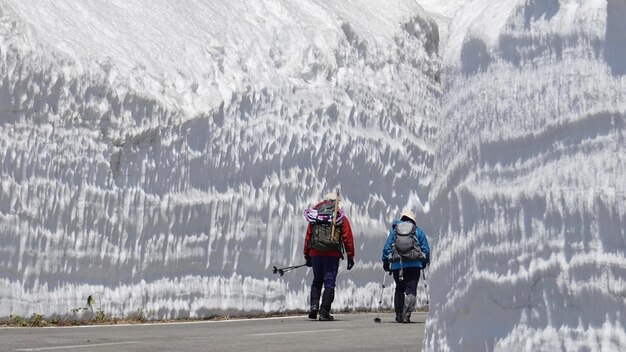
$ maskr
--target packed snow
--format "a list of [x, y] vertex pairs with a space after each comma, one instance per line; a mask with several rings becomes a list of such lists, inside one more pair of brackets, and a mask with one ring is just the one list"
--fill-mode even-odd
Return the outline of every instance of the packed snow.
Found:
[[[355, 233], [356, 265], [350, 272], [341, 264], [334, 310], [377, 309], [383, 272], [380, 257], [390, 223], [405, 206], [413, 209], [431, 244], [432, 262], [428, 277], [430, 303], [424, 348], [428, 351], [617, 351], [626, 349], [626, 77], [626, 3], [622, 0], [500, 1], [496, 0], [410, 1], [237, 0], [201, 2], [96, 0], [0, 1], [0, 319], [14, 314], [70, 317], [92, 294], [99, 309], [116, 318], [143, 311], [151, 318], [202, 318], [225, 314], [236, 316], [306, 309], [311, 275], [307, 267], [276, 276], [271, 267], [303, 264], [302, 251], [306, 222], [300, 214], [327, 192], [340, 188], [343, 206]], [[419, 284], [418, 300], [425, 305], [427, 291]], [[390, 289], [382, 304], [391, 308]]]
[[380, 256], [390, 222], [405, 205], [423, 211], [428, 208], [436, 117], [441, 98], [440, 87], [433, 77], [439, 75], [438, 29], [417, 4], [343, 2], [215, 1], [211, 2], [79, 1], [2, 2], [2, 128], [0, 135], [2, 190], [0, 194], [1, 256], [0, 316], [67, 315], [93, 295], [97, 307], [112, 316], [126, 316], [142, 309], [153, 318], [197, 318], [225, 314], [232, 316], [306, 309], [311, 274], [306, 268], [281, 277], [272, 273], [272, 267], [301, 264], [306, 223], [301, 210], [317, 202], [324, 193], [340, 188], [343, 206], [351, 221], [357, 243], [357, 267], [348, 273], [343, 264], [335, 309], [372, 308], [379, 288]]
[[[447, 37], [442, 42], [443, 99], [433, 173], [433, 188], [429, 196], [435, 257], [432, 264], [429, 319], [426, 328], [426, 350], [479, 351], [618, 351], [626, 349], [626, 146], [624, 135], [626, 123], [625, 32], [626, 1], [468, 1], [452, 14], [439, 10], [450, 18]], [[435, 1], [426, 9], [438, 12]]]

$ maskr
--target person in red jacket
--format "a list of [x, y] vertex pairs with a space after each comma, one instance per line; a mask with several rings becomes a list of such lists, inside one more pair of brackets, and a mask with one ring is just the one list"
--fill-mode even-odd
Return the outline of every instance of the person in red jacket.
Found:
[[[354, 265], [354, 244], [352, 231], [348, 219], [339, 207], [337, 194], [329, 193], [312, 209], [305, 209], [305, 217], [309, 222], [307, 229], [304, 248], [304, 255], [307, 266], [313, 269], [313, 280], [311, 286], [309, 318], [316, 319], [319, 313], [319, 321], [327, 321], [335, 319], [330, 313], [335, 294], [335, 283], [340, 259], [343, 259], [343, 249], [347, 256], [347, 270], [351, 270]], [[322, 287], [324, 288], [322, 296]], [[321, 306], [319, 303], [321, 297]]]

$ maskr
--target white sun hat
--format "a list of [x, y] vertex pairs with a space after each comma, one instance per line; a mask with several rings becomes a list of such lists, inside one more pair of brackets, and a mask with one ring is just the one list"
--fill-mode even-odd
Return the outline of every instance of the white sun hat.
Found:
[[335, 193], [327, 193], [323, 198], [324, 201], [333, 201], [337, 200], [337, 194]]
[[404, 216], [405, 217], [413, 221], [414, 222], [416, 222], [416, 218], [414, 213], [410, 210], [408, 209], [404, 209], [400, 215], [401, 220]]

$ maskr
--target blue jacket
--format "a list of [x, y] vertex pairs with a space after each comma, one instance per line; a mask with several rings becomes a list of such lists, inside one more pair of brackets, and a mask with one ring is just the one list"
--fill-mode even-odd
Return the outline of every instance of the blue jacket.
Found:
[[[422, 230], [416, 226], [415, 234], [417, 238], [417, 242], [426, 257], [426, 263], [419, 260], [410, 261], [394, 262], [390, 262], [390, 270], [396, 270], [403, 268], [412, 267], [425, 268], [426, 264], [430, 262], [430, 251], [428, 242], [426, 237]], [[395, 220], [392, 225], [387, 239], [383, 249], [382, 258], [383, 261], [389, 260], [391, 254], [394, 237], [394, 230], [395, 226], [401, 222], [400, 220]]]

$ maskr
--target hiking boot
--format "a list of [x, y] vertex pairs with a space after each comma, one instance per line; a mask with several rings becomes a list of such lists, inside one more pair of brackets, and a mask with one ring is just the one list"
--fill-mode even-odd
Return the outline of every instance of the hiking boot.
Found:
[[329, 311], [324, 310], [320, 310], [319, 315], [319, 321], [330, 321], [334, 320], [334, 316], [330, 315]]
[[317, 319], [318, 311], [318, 307], [316, 306], [311, 306], [308, 314], [308, 318], [311, 319], [315, 320]]

